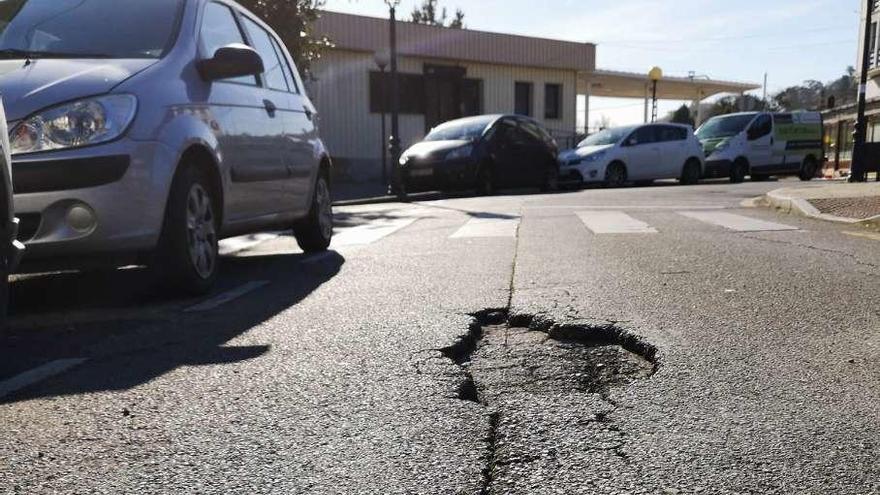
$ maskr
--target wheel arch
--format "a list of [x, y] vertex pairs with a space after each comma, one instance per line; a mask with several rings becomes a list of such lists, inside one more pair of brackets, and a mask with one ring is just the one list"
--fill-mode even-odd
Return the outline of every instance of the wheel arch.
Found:
[[[224, 220], [226, 216], [226, 206], [225, 199], [226, 193], [223, 180], [218, 161], [211, 148], [201, 143], [192, 143], [180, 154], [172, 182], [177, 179], [181, 172], [186, 167], [197, 167], [208, 177], [210, 190], [216, 195], [219, 215], [218, 222], [218, 228], [222, 228]], [[166, 200], [166, 212], [168, 206]]]

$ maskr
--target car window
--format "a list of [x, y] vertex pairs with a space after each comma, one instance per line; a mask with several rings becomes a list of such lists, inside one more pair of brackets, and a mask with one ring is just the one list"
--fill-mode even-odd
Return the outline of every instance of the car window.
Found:
[[273, 36], [271, 40], [276, 51], [277, 56], [281, 62], [281, 67], [290, 90], [295, 93], [299, 93], [299, 89], [295, 78], [284, 51], [278, 43], [278, 42]]
[[285, 91], [289, 91], [287, 83], [280, 60], [277, 54], [269, 33], [257, 24], [248, 18], [244, 18], [244, 25], [252, 41], [253, 48], [257, 51], [263, 60], [265, 70], [263, 74], [264, 86], [270, 89]]
[[772, 132], [772, 128], [773, 122], [771, 116], [767, 114], [763, 114], [757, 118], [750, 128], [749, 131], [749, 139], [752, 140], [759, 139], [768, 135]]
[[685, 129], [673, 126], [663, 126], [658, 128], [657, 137], [658, 142], [667, 142], [682, 141], [686, 139], [687, 133]]
[[[244, 37], [231, 9], [227, 6], [212, 2], [206, 5], [202, 22], [200, 34], [203, 52], [206, 57], [211, 58], [219, 48], [232, 44], [245, 44]], [[257, 81], [255, 76], [245, 76], [237, 78], [224, 80], [238, 83], [256, 85]]]
[[0, 51], [5, 52], [1, 58], [20, 57], [19, 51], [46, 52], [40, 58], [53, 58], [48, 54], [65, 58], [159, 58], [170, 48], [176, 37], [184, 0], [0, 0]]
[[654, 126], [645, 126], [636, 130], [631, 136], [628, 141], [631, 145], [639, 145], [648, 144], [656, 142], [656, 135]]

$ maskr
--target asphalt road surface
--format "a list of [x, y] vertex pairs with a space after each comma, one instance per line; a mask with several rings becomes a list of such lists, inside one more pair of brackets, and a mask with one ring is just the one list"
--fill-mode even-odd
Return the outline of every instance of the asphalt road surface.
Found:
[[303, 256], [287, 235], [262, 235], [224, 243], [223, 274], [215, 294], [199, 300], [173, 299], [156, 294], [146, 274], [137, 269], [24, 277], [14, 281], [10, 330], [0, 341], [0, 493], [435, 494], [651, 493], [880, 494], [880, 235], [853, 235], [852, 228], [742, 206], [740, 202], [781, 186], [777, 183], [711, 184], [689, 187], [671, 185], [615, 190], [594, 189], [546, 195], [520, 194], [340, 208], [334, 250], [320, 256]]

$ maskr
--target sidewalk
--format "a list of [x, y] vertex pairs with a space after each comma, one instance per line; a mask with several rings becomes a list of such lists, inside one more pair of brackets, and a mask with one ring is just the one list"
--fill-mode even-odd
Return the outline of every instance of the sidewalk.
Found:
[[836, 222], [852, 224], [864, 222], [880, 224], [880, 183], [876, 182], [854, 184], [837, 183], [813, 184], [790, 188], [777, 189], [766, 194], [762, 200], [767, 206], [789, 213]]

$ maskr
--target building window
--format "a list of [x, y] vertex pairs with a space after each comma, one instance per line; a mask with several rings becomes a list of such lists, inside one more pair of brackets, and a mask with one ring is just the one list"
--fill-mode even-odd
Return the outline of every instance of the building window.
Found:
[[533, 84], [525, 82], [515, 82], [515, 108], [514, 110], [516, 114], [526, 116], [532, 116], [533, 100]]
[[[401, 114], [425, 114], [426, 106], [425, 77], [420, 74], [399, 74], [399, 109]], [[391, 78], [389, 73], [370, 72], [370, 113], [391, 113]]]
[[875, 22], [871, 24], [870, 31], [869, 58], [869, 66], [873, 68], [878, 66], [877, 41], [877, 35], [878, 23]]
[[547, 84], [545, 87], [545, 119], [558, 120], [562, 118], [562, 85], [558, 84]]

